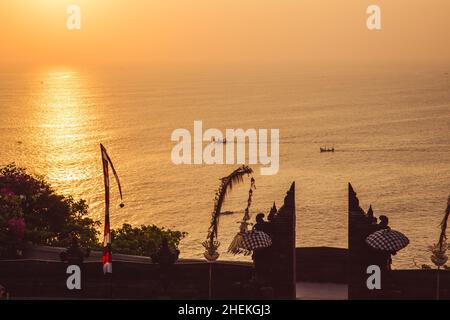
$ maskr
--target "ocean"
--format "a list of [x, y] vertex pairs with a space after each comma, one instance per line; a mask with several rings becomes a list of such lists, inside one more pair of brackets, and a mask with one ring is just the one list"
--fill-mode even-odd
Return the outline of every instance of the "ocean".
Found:
[[[380, 67], [339, 67], [311, 66], [275, 69], [237, 70], [167, 71], [54, 67], [0, 71], [0, 135], [2, 139], [1, 166], [13, 162], [47, 178], [58, 192], [88, 200], [91, 217], [103, 221], [103, 184], [99, 142], [105, 145], [121, 178], [126, 206], [120, 210], [117, 188], [113, 183], [111, 222], [113, 229], [124, 223], [153, 224], [189, 233], [180, 246], [181, 258], [203, 258], [202, 243], [208, 230], [215, 192], [219, 185], [219, 179], [234, 170], [239, 165], [173, 165], [170, 152], [175, 144], [170, 140], [173, 129], [184, 128], [193, 131], [194, 120], [201, 120], [205, 130], [209, 128], [280, 129], [280, 171], [274, 176], [260, 176], [259, 165], [254, 166], [256, 185], [251, 211], [252, 219], [259, 211], [267, 214], [274, 201], [279, 207], [291, 183], [295, 180], [297, 189], [297, 246], [347, 247], [347, 184], [351, 182], [365, 210], [371, 203], [376, 215], [384, 214], [389, 217], [391, 227], [406, 234], [411, 244], [394, 257], [394, 268], [416, 268], [415, 264], [431, 264], [427, 247], [438, 240], [439, 227], [450, 191], [450, 87], [449, 66], [402, 68]], [[222, 210], [236, 212], [221, 218], [219, 230], [221, 260], [244, 260], [248, 258], [226, 254], [227, 247], [237, 231], [246, 204], [249, 181], [233, 189]], [[334, 147], [335, 153], [319, 153], [321, 146]]]

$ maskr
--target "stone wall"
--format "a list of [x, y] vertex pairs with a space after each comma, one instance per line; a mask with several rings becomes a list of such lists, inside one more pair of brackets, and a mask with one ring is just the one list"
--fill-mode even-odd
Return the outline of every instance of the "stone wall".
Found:
[[167, 290], [164, 290], [163, 280], [160, 268], [158, 264], [115, 261], [113, 265], [113, 273], [111, 278], [103, 275], [101, 263], [87, 262], [82, 265], [82, 290], [68, 290], [66, 286], [66, 280], [69, 275], [65, 274], [68, 264], [54, 261], [19, 260], [15, 261], [0, 261], [0, 283], [6, 286], [12, 298], [30, 298], [85, 299], [157, 299], [161, 298], [180, 299], [208, 299], [210, 294], [209, 286], [210, 268], [211, 266], [211, 298], [216, 299], [258, 297], [249, 288], [247, 292], [240, 284], [249, 279], [252, 271], [251, 265], [245, 264], [218, 262], [211, 265], [203, 262], [178, 263], [165, 273], [169, 279]]

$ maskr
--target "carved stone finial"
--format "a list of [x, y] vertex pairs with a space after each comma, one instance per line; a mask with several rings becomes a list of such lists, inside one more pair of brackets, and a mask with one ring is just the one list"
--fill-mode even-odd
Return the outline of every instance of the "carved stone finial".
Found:
[[269, 221], [273, 220], [273, 219], [276, 215], [278, 210], [277, 209], [275, 202], [274, 201], [272, 208], [271, 208], [269, 213], [268, 218]]

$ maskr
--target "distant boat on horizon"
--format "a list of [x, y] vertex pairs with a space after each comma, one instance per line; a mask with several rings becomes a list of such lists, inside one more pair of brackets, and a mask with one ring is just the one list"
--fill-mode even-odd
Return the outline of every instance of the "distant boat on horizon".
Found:
[[321, 153], [328, 152], [335, 152], [335, 148], [334, 147], [330, 148], [324, 147], [320, 147], [320, 151]]
[[213, 142], [216, 143], [222, 144], [226, 144], [227, 142], [226, 138], [222, 140], [217, 140], [214, 138], [213, 137]]

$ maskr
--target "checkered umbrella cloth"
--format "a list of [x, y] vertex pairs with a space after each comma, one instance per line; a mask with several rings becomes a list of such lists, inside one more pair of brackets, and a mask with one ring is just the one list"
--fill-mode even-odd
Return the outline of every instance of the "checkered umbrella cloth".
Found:
[[396, 252], [406, 247], [409, 243], [409, 239], [405, 235], [400, 232], [394, 230], [388, 229], [384, 229], [375, 232], [366, 238], [366, 243], [373, 248], [384, 251]]
[[254, 231], [247, 232], [242, 235], [242, 241], [241, 246], [243, 249], [251, 251], [256, 249], [269, 247], [272, 245], [272, 241], [269, 235], [261, 231], [254, 230]]

